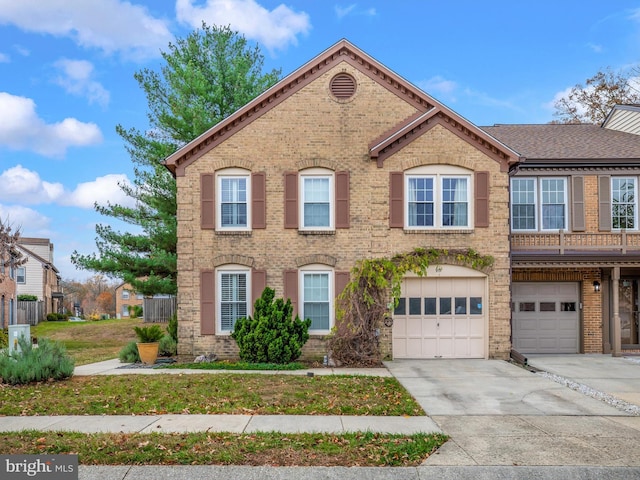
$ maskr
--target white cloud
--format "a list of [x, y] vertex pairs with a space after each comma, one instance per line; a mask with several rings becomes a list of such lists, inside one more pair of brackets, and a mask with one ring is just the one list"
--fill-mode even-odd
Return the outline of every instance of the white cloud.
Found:
[[59, 203], [68, 206], [72, 206], [89, 209], [94, 207], [95, 202], [100, 205], [115, 204], [132, 207], [136, 204], [131, 197], [126, 196], [118, 184], [132, 185], [126, 175], [122, 174], [109, 174], [98, 178], [93, 181], [78, 184], [74, 191], [60, 199]]
[[439, 75], [437, 75], [429, 79], [417, 83], [417, 85], [427, 93], [436, 96], [441, 96], [445, 97], [450, 101], [456, 101], [454, 94], [458, 87], [457, 83], [454, 81], [446, 79]]
[[599, 44], [595, 44], [590, 42], [588, 44], [587, 42], [587, 47], [591, 49], [594, 53], [602, 53], [604, 50], [603, 46]]
[[207, 0], [203, 6], [193, 6], [193, 0], [176, 0], [176, 12], [178, 20], [189, 25], [194, 28], [200, 28], [203, 20], [210, 25], [229, 25], [249, 39], [256, 40], [270, 50], [286, 47], [290, 43], [296, 45], [298, 35], [307, 34], [311, 27], [309, 16], [306, 12], [295, 12], [288, 7], [282, 4], [270, 11], [254, 0]]
[[108, 105], [110, 97], [109, 92], [98, 82], [92, 79], [94, 68], [91, 62], [81, 60], [61, 59], [53, 65], [60, 70], [62, 74], [55, 79], [55, 83], [63, 87], [67, 92], [71, 94], [88, 98], [90, 104], [95, 102], [104, 107]]
[[140, 58], [155, 57], [173, 38], [165, 21], [151, 16], [145, 7], [133, 4], [127, 1], [117, 0], [0, 0], [0, 24], [11, 24], [26, 31], [73, 38], [80, 46], [100, 49], [108, 53], [120, 51], [131, 57]]
[[1, 52], [0, 53], [0, 63], [8, 63], [10, 62], [10, 58], [8, 55]]
[[335, 5], [334, 8], [336, 15], [339, 20], [351, 14], [359, 16], [376, 16], [377, 12], [375, 8], [357, 9], [357, 4], [351, 4], [343, 8], [341, 5]]
[[18, 165], [0, 173], [0, 185], [2, 185], [2, 189], [0, 189], [0, 200], [8, 202], [19, 202], [25, 204], [42, 204], [54, 202], [63, 195], [64, 191], [63, 185], [59, 183], [50, 183], [42, 180], [38, 173]]
[[355, 9], [357, 5], [356, 4], [352, 4], [344, 8], [343, 6], [337, 5], [334, 8], [336, 14], [338, 18], [338, 19], [342, 19], [344, 17], [348, 15]]
[[29, 150], [45, 156], [58, 157], [63, 156], [68, 147], [93, 145], [102, 142], [102, 135], [97, 125], [93, 123], [85, 123], [73, 118], [67, 118], [58, 123], [48, 124], [37, 115], [35, 103], [30, 98], [15, 96], [5, 92], [0, 92], [0, 112], [8, 112], [0, 116], [0, 147], [5, 146], [14, 150]]
[[30, 208], [17, 205], [12, 205], [8, 206], [0, 204], [0, 218], [12, 225], [14, 229], [18, 229], [23, 236], [42, 236], [47, 237], [51, 233], [50, 229], [51, 219]]

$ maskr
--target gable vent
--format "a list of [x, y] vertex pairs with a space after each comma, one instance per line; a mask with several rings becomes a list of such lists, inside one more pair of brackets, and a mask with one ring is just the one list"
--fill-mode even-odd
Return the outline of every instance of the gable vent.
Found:
[[345, 100], [350, 98], [354, 95], [356, 88], [356, 84], [355, 80], [352, 76], [345, 73], [341, 73], [332, 78], [330, 85], [330, 90], [332, 95], [336, 98], [340, 100]]

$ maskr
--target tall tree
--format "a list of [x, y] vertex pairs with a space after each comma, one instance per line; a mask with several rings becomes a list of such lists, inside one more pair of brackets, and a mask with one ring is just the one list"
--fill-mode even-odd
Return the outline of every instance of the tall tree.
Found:
[[602, 123], [615, 104], [632, 104], [640, 102], [640, 93], [637, 88], [637, 71], [631, 71], [627, 73], [616, 73], [609, 69], [604, 71], [600, 71], [586, 80], [584, 85], [578, 84], [572, 88], [568, 94], [557, 101], [554, 105], [555, 109], [554, 116], [558, 117], [557, 123]]
[[95, 207], [98, 212], [138, 227], [135, 233], [115, 231], [110, 225], [98, 225], [96, 242], [99, 254], [82, 255], [75, 251], [71, 259], [76, 266], [118, 277], [131, 284], [137, 292], [147, 295], [159, 293], [176, 294], [176, 240], [176, 188], [175, 181], [162, 163], [165, 158], [240, 108], [279, 80], [280, 69], [262, 74], [264, 59], [258, 46], [251, 47], [243, 36], [227, 27], [207, 26], [204, 22], [201, 28], [168, 46], [168, 51], [161, 53], [165, 64], [158, 73], [146, 68], [133, 75], [147, 96], [149, 128], [144, 132], [118, 125], [115, 130], [126, 141], [126, 148], [134, 164], [134, 181], [132, 186], [120, 185], [124, 192], [135, 201], [135, 207], [110, 204]]

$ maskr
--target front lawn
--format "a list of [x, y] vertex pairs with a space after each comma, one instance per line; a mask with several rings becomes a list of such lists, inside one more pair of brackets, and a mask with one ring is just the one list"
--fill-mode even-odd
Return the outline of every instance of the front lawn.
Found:
[[153, 415], [166, 413], [185, 414], [251, 414], [354, 415], [408, 416], [424, 415], [423, 410], [395, 379], [390, 377], [344, 376], [335, 375], [310, 377], [297, 375], [263, 374], [167, 374], [153, 375], [127, 375], [76, 377], [64, 381], [15, 386], [0, 385], [0, 415]]

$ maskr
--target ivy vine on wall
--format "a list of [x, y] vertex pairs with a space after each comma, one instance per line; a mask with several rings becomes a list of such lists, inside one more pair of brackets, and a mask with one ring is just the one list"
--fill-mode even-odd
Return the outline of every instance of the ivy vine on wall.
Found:
[[419, 276], [426, 276], [428, 267], [432, 264], [455, 264], [469, 267], [477, 270], [486, 271], [493, 265], [494, 259], [490, 256], [483, 256], [471, 249], [465, 250], [453, 250], [416, 248], [412, 251], [389, 258], [364, 259], [357, 262], [351, 273], [351, 279], [337, 299], [336, 325], [328, 338], [328, 347], [331, 359], [337, 364], [352, 366], [379, 366], [382, 359], [379, 343], [379, 333], [383, 319], [390, 315], [400, 296], [402, 279], [406, 274], [413, 273]]

